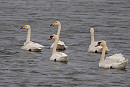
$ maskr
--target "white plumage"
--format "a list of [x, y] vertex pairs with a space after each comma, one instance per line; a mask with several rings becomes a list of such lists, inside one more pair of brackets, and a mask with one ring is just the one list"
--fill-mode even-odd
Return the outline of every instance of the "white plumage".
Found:
[[[59, 40], [58, 43], [57, 50], [65, 50], [67, 47], [64, 42]], [[60, 36], [61, 28], [61, 23], [58, 21], [55, 22], [49, 26], [58, 26], [57, 36], [59, 37]], [[52, 48], [54, 47], [54, 43], [49, 47]]]
[[106, 58], [102, 64], [101, 63], [99, 67], [107, 68], [111, 68], [124, 69], [124, 66], [127, 64], [128, 60], [129, 59], [125, 59], [122, 54], [114, 54], [114, 55], [107, 57]]
[[38, 51], [41, 51], [44, 46], [41, 45], [37, 43], [35, 43], [31, 41], [29, 42], [24, 43], [24, 46], [21, 47], [21, 49], [31, 51], [36, 51], [34, 52]]
[[90, 46], [89, 44], [89, 47], [88, 52], [93, 53], [95, 53], [100, 52], [101, 54], [102, 50], [102, 46], [95, 47], [98, 42], [92, 42]]
[[106, 47], [106, 42], [102, 40], [102, 41], [99, 42], [97, 46], [98, 46], [100, 43], [103, 48], [102, 54], [100, 59], [99, 66], [99, 67], [104, 68], [108, 68], [121, 69], [125, 69], [126, 64], [128, 63], [128, 59], [125, 59], [121, 53], [112, 55], [113, 56], [106, 57], [106, 59], [104, 59], [105, 55]]
[[55, 52], [57, 53], [52, 54], [51, 58], [49, 59], [53, 61], [64, 62], [66, 61], [67, 63], [68, 59], [68, 57], [65, 53], [59, 52]]
[[60, 52], [56, 52], [57, 47], [59, 39], [59, 37], [57, 35], [53, 34], [53, 36], [50, 36], [49, 40], [53, 38], [54, 40], [55, 38], [54, 46], [52, 52], [52, 57], [51, 55], [50, 60], [60, 62], [67, 62], [68, 60], [68, 55], [64, 53]]
[[[67, 48], [67, 47], [64, 42], [59, 40], [58, 43], [57, 50], [63, 50]], [[54, 43], [53, 43], [50, 48], [53, 49], [54, 45]]]
[[31, 34], [31, 29], [29, 25], [26, 25], [20, 28], [21, 29], [27, 29], [28, 30], [27, 34], [26, 43], [25, 41], [24, 46], [21, 47], [21, 49], [29, 51], [33, 51], [38, 52], [36, 51], [41, 51], [44, 46], [41, 45], [37, 43], [35, 43], [31, 41], [30, 42]]
[[[92, 28], [90, 29], [91, 37], [91, 44], [89, 45], [88, 52], [95, 53], [101, 53], [102, 51], [102, 46], [95, 47], [98, 42], [95, 42], [94, 39], [94, 28]], [[107, 46], [106, 48], [106, 52], [110, 51], [109, 50]]]

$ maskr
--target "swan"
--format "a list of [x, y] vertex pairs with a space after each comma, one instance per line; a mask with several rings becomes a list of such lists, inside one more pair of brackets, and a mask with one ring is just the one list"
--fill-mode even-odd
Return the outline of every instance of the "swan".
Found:
[[33, 52], [41, 51], [44, 46], [41, 45], [37, 43], [35, 43], [31, 41], [30, 42], [31, 33], [31, 29], [30, 25], [26, 25], [20, 28], [21, 29], [27, 29], [28, 33], [27, 34], [26, 43], [25, 41], [24, 46], [21, 47], [21, 49], [29, 51], [35, 51]]
[[52, 57], [51, 55], [50, 60], [60, 62], [67, 62], [68, 60], [68, 55], [67, 55], [64, 53], [60, 52], [56, 52], [56, 47], [57, 49], [59, 39], [58, 35], [52, 34], [54, 35], [50, 36], [51, 37], [47, 40], [51, 40], [52, 38], [56, 40], [55, 41], [54, 44], [55, 42], [52, 52]]
[[[57, 50], [63, 50], [67, 48], [67, 47], [64, 42], [59, 40], [58, 43]], [[59, 37], [60, 35], [61, 27], [61, 23], [58, 21], [55, 22], [49, 26], [58, 26], [57, 36]], [[53, 48], [54, 47], [54, 43], [53, 43], [50, 48]]]
[[121, 53], [115, 54], [111, 56], [105, 58], [107, 59], [104, 60], [106, 49], [106, 41], [102, 40], [99, 42], [98, 43], [96, 46], [102, 46], [103, 48], [102, 54], [100, 59], [99, 66], [99, 67], [103, 68], [107, 68], [120, 69], [125, 69], [126, 64], [128, 63], [128, 59], [125, 59]]
[[[102, 46], [95, 47], [98, 42], [95, 42], [94, 39], [94, 28], [92, 28], [90, 29], [91, 37], [91, 44], [89, 45], [88, 52], [95, 53], [101, 53], [102, 51]], [[107, 46], [106, 49], [106, 53], [109, 51]]]

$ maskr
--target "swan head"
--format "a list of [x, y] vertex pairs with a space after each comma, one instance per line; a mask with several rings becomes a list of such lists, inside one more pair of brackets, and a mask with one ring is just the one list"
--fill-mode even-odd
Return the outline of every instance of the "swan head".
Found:
[[102, 40], [100, 41], [99, 41], [95, 47], [100, 46], [106, 46], [106, 41]]
[[91, 33], [94, 32], [94, 28], [91, 28], [90, 31]]
[[59, 21], [57, 21], [52, 24], [49, 26], [57, 26], [61, 25]]
[[57, 35], [53, 34], [53, 36], [52, 34], [48, 40], [55, 39], [58, 37]]
[[24, 26], [19, 29], [31, 29], [30, 26], [31, 25], [24, 25]]

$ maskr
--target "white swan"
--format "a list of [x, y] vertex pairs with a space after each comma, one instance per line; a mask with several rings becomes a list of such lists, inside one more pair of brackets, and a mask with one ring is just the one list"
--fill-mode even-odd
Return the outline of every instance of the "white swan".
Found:
[[60, 52], [56, 52], [56, 50], [58, 43], [59, 39], [58, 35], [52, 34], [54, 35], [50, 36], [51, 37], [47, 40], [53, 39], [51, 38], [55, 39], [55, 43], [52, 51], [52, 55], [50, 59], [50, 60], [54, 61], [63, 62], [67, 62], [68, 60], [68, 56], [64, 53]]
[[[58, 43], [57, 50], [63, 50], [67, 48], [67, 47], [64, 42], [59, 40]], [[58, 21], [55, 22], [49, 26], [58, 26], [57, 36], [59, 37], [60, 35], [61, 27], [61, 23]], [[50, 48], [53, 48], [54, 47], [54, 43], [53, 43]]]
[[[94, 53], [92, 52], [97, 53], [101, 53], [102, 51], [102, 46], [95, 47], [98, 42], [95, 42], [94, 39], [94, 28], [92, 28], [90, 29], [91, 37], [91, 44], [89, 45], [88, 52], [90, 52]], [[106, 52], [108, 52], [109, 51], [107, 46], [106, 48]]]
[[35, 43], [31, 41], [30, 42], [31, 34], [31, 30], [30, 25], [26, 25], [20, 28], [21, 29], [27, 29], [28, 30], [26, 42], [25, 41], [24, 46], [21, 47], [21, 49], [31, 51], [36, 51], [34, 52], [41, 51], [44, 46], [41, 45], [37, 43]]
[[111, 56], [105, 58], [107, 59], [104, 60], [106, 49], [106, 41], [103, 40], [99, 42], [98, 43], [96, 46], [102, 46], [103, 48], [102, 54], [100, 59], [99, 66], [99, 67], [104, 68], [108, 68], [121, 69], [125, 69], [126, 64], [128, 63], [128, 59], [125, 59], [122, 54], [115, 54]]

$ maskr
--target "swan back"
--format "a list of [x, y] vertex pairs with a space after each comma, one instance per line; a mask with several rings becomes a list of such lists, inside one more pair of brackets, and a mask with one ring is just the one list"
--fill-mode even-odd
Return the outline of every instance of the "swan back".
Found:
[[22, 48], [23, 50], [34, 51], [41, 51], [44, 46], [41, 45], [37, 43], [35, 43], [31, 41], [29, 42], [24, 43], [24, 46]]
[[60, 62], [67, 62], [68, 61], [68, 57], [65, 53], [59, 52], [54, 53], [51, 57], [50, 60]]
[[[58, 43], [57, 50], [63, 50], [67, 48], [67, 47], [64, 42], [59, 40]], [[53, 48], [55, 43], [53, 43], [50, 48], [52, 49]]]
[[116, 54], [118, 53], [115, 54], [106, 58], [107, 59], [120, 61], [125, 60], [125, 59], [121, 53]]

